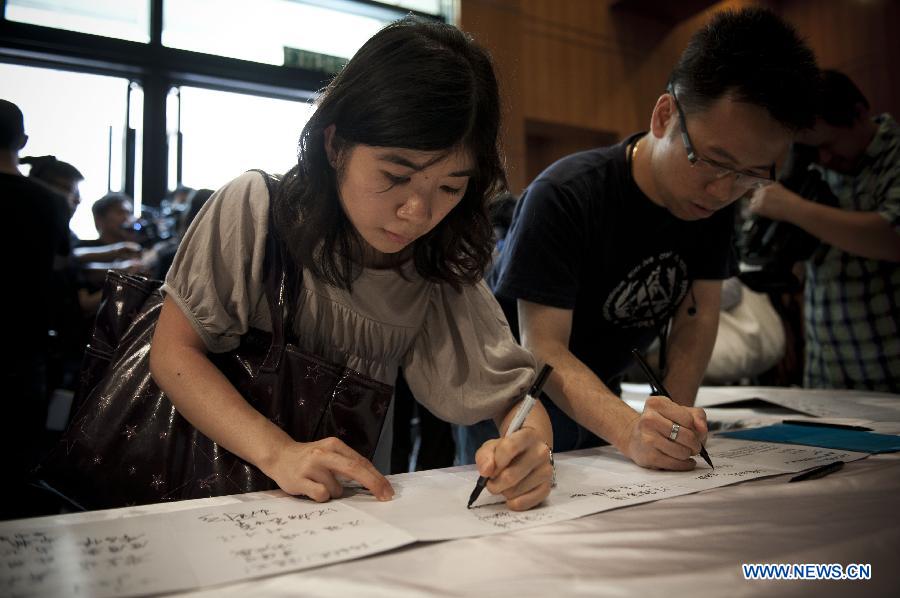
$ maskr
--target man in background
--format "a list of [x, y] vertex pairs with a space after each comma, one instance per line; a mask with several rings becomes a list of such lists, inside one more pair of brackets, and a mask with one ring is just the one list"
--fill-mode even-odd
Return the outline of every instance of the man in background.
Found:
[[22, 175], [18, 168], [19, 152], [27, 143], [22, 112], [14, 103], [0, 99], [0, 196], [7, 229], [2, 238], [2, 254], [6, 262], [4, 302], [4, 355], [2, 359], [3, 423], [0, 433], [0, 453], [7, 457], [6, 469], [11, 487], [4, 490], [0, 518], [27, 516], [36, 505], [28, 493], [25, 482], [27, 473], [38, 458], [47, 415], [47, 394], [46, 381], [51, 280], [56, 256], [66, 256], [69, 250], [68, 225], [68, 205], [64, 197]]
[[822, 242], [807, 262], [804, 295], [805, 343], [804, 386], [815, 388], [849, 388], [900, 393], [900, 125], [887, 113], [871, 117], [869, 103], [855, 84], [844, 74], [831, 70], [823, 73], [822, 108], [814, 128], [803, 132], [797, 141], [817, 148], [817, 162], [838, 202], [837, 208], [808, 200], [777, 184], [756, 191], [751, 202], [751, 209], [760, 216], [795, 224]]

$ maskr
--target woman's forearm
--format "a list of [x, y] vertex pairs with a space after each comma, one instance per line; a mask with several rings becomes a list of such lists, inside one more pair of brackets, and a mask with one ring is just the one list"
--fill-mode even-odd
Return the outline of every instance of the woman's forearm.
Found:
[[287, 445], [293, 442], [289, 435], [275, 425], [249, 404], [207, 356], [202, 343], [191, 330], [186, 343], [183, 326], [190, 326], [176, 306], [166, 301], [151, 345], [150, 364], [154, 379], [184, 418], [216, 443], [258, 467], [267, 474], [276, 458]]
[[[522, 427], [529, 427], [537, 431], [543, 440], [549, 447], [553, 447], [553, 440], [552, 427], [548, 415], [541, 402], [538, 400], [533, 407], [523, 423]], [[502, 437], [515, 416], [522, 401], [516, 403], [508, 410], [497, 415], [494, 420]]]

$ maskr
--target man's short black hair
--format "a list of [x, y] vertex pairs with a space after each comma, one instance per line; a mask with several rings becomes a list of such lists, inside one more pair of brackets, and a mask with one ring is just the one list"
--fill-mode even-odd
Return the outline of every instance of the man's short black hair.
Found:
[[863, 115], [869, 110], [870, 106], [868, 100], [848, 76], [838, 71], [829, 69], [822, 72], [822, 89], [819, 116], [830, 125], [838, 127], [851, 127]]
[[57, 160], [55, 156], [48, 155], [46, 156], [28, 156], [20, 158], [20, 164], [31, 165], [29, 173], [29, 177], [41, 180], [47, 183], [53, 184], [58, 181], [70, 181], [79, 182], [84, 180], [84, 177], [78, 169], [69, 163]]
[[132, 203], [131, 199], [126, 193], [111, 192], [98, 199], [92, 206], [92, 213], [95, 218], [102, 218], [112, 209], [119, 204]]
[[679, 100], [686, 112], [703, 110], [720, 98], [727, 95], [738, 101], [749, 103], [766, 109], [773, 119], [793, 131], [811, 127], [815, 121], [820, 75], [814, 55], [793, 27], [769, 10], [758, 8], [747, 8], [739, 11], [726, 11], [719, 13], [703, 28], [694, 34], [670, 76], [669, 83], [674, 86]]
[[14, 103], [0, 99], [0, 149], [18, 151], [21, 147], [21, 140], [24, 135], [24, 121], [22, 112]]

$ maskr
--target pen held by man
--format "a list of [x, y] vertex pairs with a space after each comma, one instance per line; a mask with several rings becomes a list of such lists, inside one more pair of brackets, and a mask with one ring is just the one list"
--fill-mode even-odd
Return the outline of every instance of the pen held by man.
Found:
[[[705, 436], [707, 430], [705, 420], [699, 425], [694, 422], [694, 418], [686, 415], [673, 404], [670, 406], [666, 404], [656, 405], [665, 426], [671, 424], [670, 428], [663, 432], [669, 441], [691, 448], [693, 454], [698, 454], [710, 467], [715, 468], [702, 442], [702, 438], [698, 436], [696, 428], [701, 428], [700, 432]], [[632, 354], [648, 379], [653, 395], [671, 401], [671, 395], [650, 367], [648, 363], [637, 349], [633, 349]], [[653, 396], [647, 402], [654, 401]], [[678, 459], [678, 454], [672, 456]]]

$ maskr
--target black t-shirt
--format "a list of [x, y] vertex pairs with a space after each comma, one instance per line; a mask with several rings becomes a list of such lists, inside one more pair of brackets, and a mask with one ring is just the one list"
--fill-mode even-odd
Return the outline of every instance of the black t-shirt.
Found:
[[570, 155], [551, 165], [529, 186], [516, 206], [513, 223], [499, 258], [488, 281], [509, 316], [515, 313], [515, 298], [574, 311], [569, 350], [603, 380], [611, 384], [630, 366], [632, 348], [646, 349], [688, 293], [691, 280], [728, 278], [736, 272], [736, 257], [732, 245], [734, 214], [731, 206], [706, 219], [692, 222], [680, 220], [653, 202], [635, 185], [626, 151], [638, 134], [619, 144]]
[[51, 303], [54, 299], [50, 289], [55, 256], [65, 256], [69, 254], [68, 211], [65, 198], [42, 185], [20, 175], [0, 173], [0, 194], [7, 233], [0, 236], [3, 240], [3, 253], [6, 265], [5, 280], [8, 286], [5, 295], [6, 311], [6, 325], [10, 333], [8, 340], [16, 349], [16, 357], [23, 360], [39, 357], [46, 349]]

